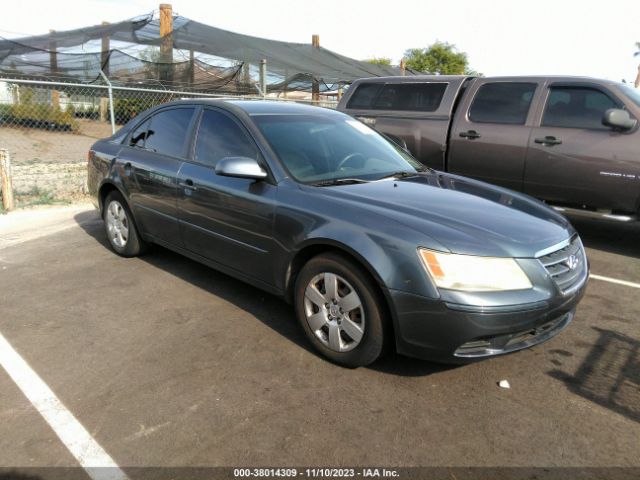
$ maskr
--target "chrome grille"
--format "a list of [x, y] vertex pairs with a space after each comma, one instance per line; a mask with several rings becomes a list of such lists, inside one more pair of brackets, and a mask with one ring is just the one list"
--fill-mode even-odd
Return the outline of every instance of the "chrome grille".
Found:
[[588, 273], [588, 269], [587, 260], [583, 246], [577, 234], [565, 246], [545, 255], [538, 257], [538, 259], [542, 264], [563, 294], [567, 294], [573, 292], [583, 284]]

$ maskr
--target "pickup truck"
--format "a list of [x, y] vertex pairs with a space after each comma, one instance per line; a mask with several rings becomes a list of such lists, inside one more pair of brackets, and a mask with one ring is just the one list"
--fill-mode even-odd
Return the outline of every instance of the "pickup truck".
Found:
[[482, 77], [430, 76], [368, 78], [355, 81], [340, 101], [338, 109], [371, 126], [408, 150], [422, 163], [435, 169], [471, 177], [526, 193], [540, 199], [566, 213], [605, 217], [622, 221], [636, 221], [640, 212], [640, 92], [625, 84], [583, 77]]

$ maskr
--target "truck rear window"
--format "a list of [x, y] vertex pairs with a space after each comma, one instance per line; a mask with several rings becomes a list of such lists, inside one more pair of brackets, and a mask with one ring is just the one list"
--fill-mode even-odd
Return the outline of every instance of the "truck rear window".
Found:
[[349, 100], [347, 108], [351, 109], [374, 110], [417, 111], [432, 112], [438, 109], [448, 85], [444, 82], [420, 83], [364, 83], [359, 85]]
[[513, 82], [496, 82], [483, 84], [477, 92], [469, 111], [469, 118], [472, 122], [481, 123], [514, 124], [525, 124], [530, 106], [537, 84], [533, 83]]

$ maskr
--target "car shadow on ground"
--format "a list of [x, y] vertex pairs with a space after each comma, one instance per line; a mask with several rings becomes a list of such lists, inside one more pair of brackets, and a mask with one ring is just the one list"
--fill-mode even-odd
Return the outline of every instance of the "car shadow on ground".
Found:
[[570, 217], [570, 221], [579, 233], [584, 245], [589, 248], [605, 251], [612, 253], [636, 258], [640, 258], [640, 222], [629, 223], [625, 223], [608, 220], [594, 219], [575, 217]]
[[[640, 424], [640, 341], [623, 334], [614, 331], [593, 327], [599, 336], [597, 340], [575, 373], [570, 373], [560, 368], [548, 371], [549, 375], [563, 382], [570, 391], [632, 420]], [[549, 352], [556, 357], [554, 364], [561, 368], [563, 363], [562, 358], [573, 356], [571, 352], [556, 349]]]
[[[162, 247], [154, 246], [150, 252], [139, 258], [144, 261], [220, 298], [235, 305], [253, 316], [262, 323], [298, 346], [316, 355], [317, 354], [303, 333], [294, 315], [292, 306], [279, 298], [243, 282]], [[402, 376], [424, 376], [457, 367], [449, 365], [442, 365], [402, 356], [390, 351], [368, 368], [385, 373]], [[75, 221], [84, 231], [106, 249], [112, 251], [104, 232], [103, 224], [96, 211], [85, 211], [74, 216]]]

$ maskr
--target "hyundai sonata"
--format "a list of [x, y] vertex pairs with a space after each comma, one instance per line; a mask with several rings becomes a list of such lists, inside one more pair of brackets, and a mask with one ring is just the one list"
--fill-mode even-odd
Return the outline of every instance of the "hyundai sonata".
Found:
[[332, 110], [281, 102], [192, 100], [169, 103], [140, 114], [112, 137], [96, 142], [89, 153], [89, 185], [102, 214], [108, 240], [116, 253], [128, 257], [141, 254], [153, 242], [289, 300], [309, 341], [325, 357], [345, 366], [361, 366], [375, 361], [389, 344], [402, 354], [446, 362], [460, 363], [519, 350], [548, 340], [570, 323], [587, 282], [588, 264], [581, 241], [567, 220], [537, 200], [499, 187], [426, 168], [398, 146], [355, 119]]

